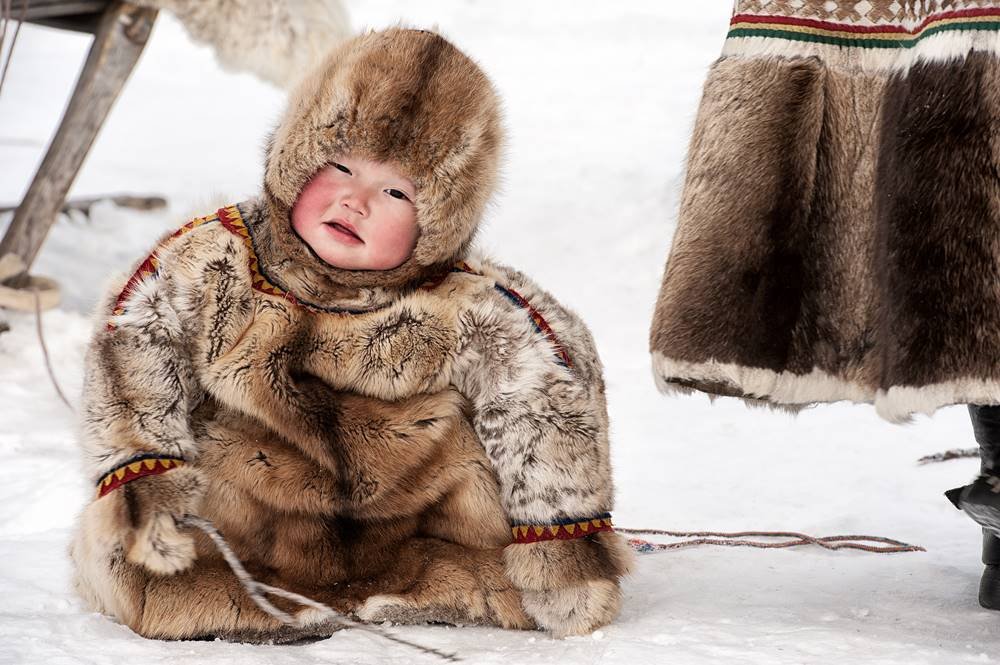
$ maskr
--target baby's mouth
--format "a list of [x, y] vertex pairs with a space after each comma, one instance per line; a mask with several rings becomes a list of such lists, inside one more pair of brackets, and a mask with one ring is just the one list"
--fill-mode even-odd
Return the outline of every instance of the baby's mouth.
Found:
[[334, 233], [336, 237], [356, 243], [364, 243], [363, 239], [359, 236], [355, 230], [347, 224], [338, 220], [322, 222], [324, 226]]

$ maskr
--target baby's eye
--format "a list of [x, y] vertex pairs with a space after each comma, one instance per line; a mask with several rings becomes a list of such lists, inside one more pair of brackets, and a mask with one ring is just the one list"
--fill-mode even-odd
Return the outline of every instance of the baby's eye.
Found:
[[352, 175], [352, 173], [350, 169], [344, 165], [335, 162], [331, 164], [339, 170], [345, 174]]
[[391, 196], [396, 199], [409, 200], [409, 197], [402, 191], [398, 189], [392, 188], [384, 190], [384, 191]]

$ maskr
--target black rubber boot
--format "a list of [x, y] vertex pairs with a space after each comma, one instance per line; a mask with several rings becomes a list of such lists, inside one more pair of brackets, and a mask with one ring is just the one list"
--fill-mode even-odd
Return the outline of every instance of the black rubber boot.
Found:
[[1000, 477], [986, 472], [977, 478], [974, 482], [966, 486], [947, 491], [945, 494], [956, 507], [963, 511], [986, 530], [1000, 536]]
[[979, 477], [971, 484], [944, 492], [948, 499], [958, 508], [966, 513], [984, 528], [1000, 536], [1000, 417], [1000, 406], [988, 406], [968, 405], [976, 440], [980, 447], [981, 468]]
[[1000, 474], [1000, 406], [988, 405], [990, 406], [969, 405], [969, 411], [974, 431], [975, 438], [980, 447], [981, 459], [981, 472], [985, 474], [991, 473]]
[[990, 525], [985, 524], [970, 513], [978, 521], [984, 526], [983, 533], [982, 561], [985, 566], [979, 589], [979, 603], [984, 608], [1000, 610], [1000, 538], [995, 531], [1000, 524], [1000, 511], [988, 507], [1000, 502], [1000, 483], [997, 475], [1000, 471], [1000, 407], [970, 405], [969, 410], [976, 439], [980, 446], [981, 462], [981, 475], [965, 494], [968, 500], [980, 506], [979, 512]]
[[983, 549], [982, 558], [985, 568], [981, 581], [979, 591], [979, 602], [982, 607], [995, 610], [1000, 609], [1000, 539], [990, 531], [983, 529]]

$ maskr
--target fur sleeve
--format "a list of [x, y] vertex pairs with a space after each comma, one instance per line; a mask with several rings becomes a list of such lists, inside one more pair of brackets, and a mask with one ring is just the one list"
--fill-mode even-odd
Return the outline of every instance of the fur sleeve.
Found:
[[200, 397], [200, 390], [190, 356], [189, 341], [192, 337], [183, 320], [178, 302], [178, 285], [171, 275], [170, 260], [153, 254], [140, 265], [124, 285], [121, 280], [110, 289], [98, 311], [94, 330], [86, 356], [80, 434], [88, 474], [95, 479], [137, 456], [146, 455], [191, 459], [195, 452], [195, 444], [189, 423], [190, 410]]
[[463, 345], [459, 355], [457, 387], [472, 401], [474, 427], [492, 462], [500, 483], [504, 507], [515, 525], [558, 525], [601, 518], [611, 510], [613, 493], [608, 443], [608, 425], [602, 369], [591, 335], [580, 319], [519, 272], [487, 264], [480, 269], [497, 283], [491, 294], [467, 310], [460, 323]]

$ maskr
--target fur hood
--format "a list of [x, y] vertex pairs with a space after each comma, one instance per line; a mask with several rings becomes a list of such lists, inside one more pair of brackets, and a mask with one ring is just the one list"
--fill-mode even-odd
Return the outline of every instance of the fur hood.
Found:
[[[399, 28], [361, 35], [334, 50], [318, 68], [299, 85], [268, 145], [264, 189], [270, 226], [259, 250], [266, 271], [292, 288], [326, 300], [358, 299], [370, 304], [423, 281], [463, 256], [474, 235], [485, 207], [495, 187], [502, 136], [498, 101], [490, 81], [478, 66], [444, 38], [432, 32]], [[335, 268], [318, 259], [291, 229], [290, 211], [302, 189], [316, 172], [340, 154], [395, 163], [415, 185], [419, 237], [412, 256], [400, 267], [385, 271], [355, 271]]]

